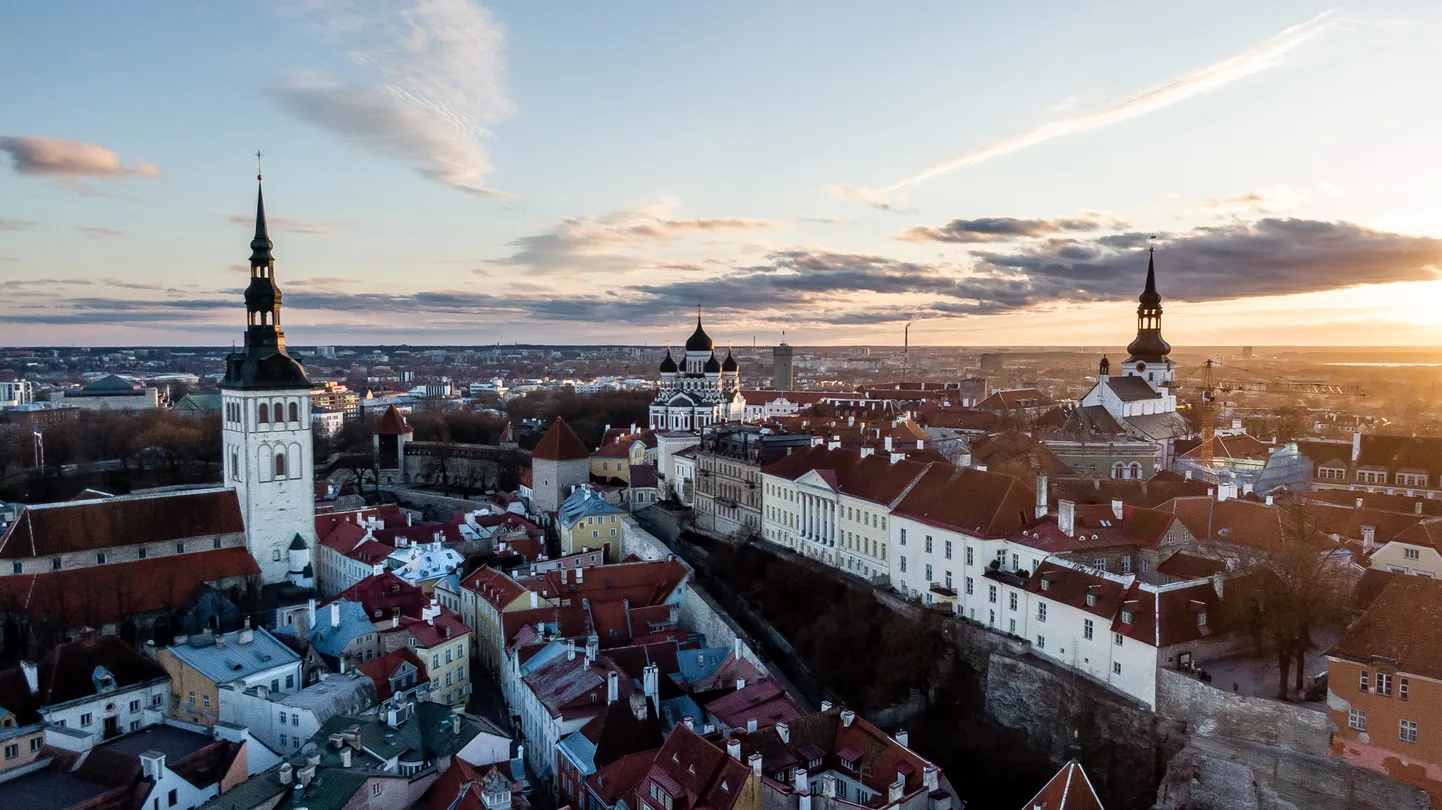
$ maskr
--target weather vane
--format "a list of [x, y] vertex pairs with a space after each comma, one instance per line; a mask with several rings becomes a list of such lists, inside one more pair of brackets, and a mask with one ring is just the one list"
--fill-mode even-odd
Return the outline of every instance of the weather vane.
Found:
[[1158, 238], [1158, 234], [1153, 234], [1148, 238], [1153, 244], [1149, 245], [1149, 253], [1154, 251], [1155, 247], [1154, 243]]
[[257, 179], [258, 181], [262, 179], [261, 170], [261, 160], [263, 155], [260, 149], [255, 152], [256, 160]]

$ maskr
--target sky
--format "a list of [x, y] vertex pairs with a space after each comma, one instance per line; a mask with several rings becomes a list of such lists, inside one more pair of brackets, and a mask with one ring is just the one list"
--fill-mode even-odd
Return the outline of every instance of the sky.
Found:
[[1193, 4], [1032, 2], [825, 2], [617, 3], [433, 0], [116, 4], [63, 1], [0, 5], [0, 72], [9, 77], [0, 111], [0, 345], [224, 345], [241, 337], [259, 149], [286, 334], [292, 344], [682, 343], [701, 304], [709, 333], [722, 344], [900, 344], [905, 323], [916, 345], [1115, 345], [1130, 339], [1149, 249], [1154, 247], [1167, 338], [1175, 345], [1442, 345], [1442, 47], [1442, 5], [1423, 1], [1337, 5], [1290, 0]]

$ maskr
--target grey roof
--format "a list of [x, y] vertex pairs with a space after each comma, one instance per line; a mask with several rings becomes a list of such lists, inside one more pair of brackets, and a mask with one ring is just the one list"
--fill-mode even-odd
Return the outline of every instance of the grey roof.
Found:
[[278, 705], [313, 711], [318, 723], [322, 723], [334, 716], [345, 714], [357, 714], [376, 705], [375, 683], [368, 677], [333, 676], [324, 678], [317, 683], [294, 693], [286, 694], [274, 702]]
[[1174, 411], [1155, 414], [1150, 414], [1127, 417], [1125, 420], [1128, 426], [1145, 437], [1153, 440], [1183, 437], [1190, 432], [1184, 417]]
[[[321, 654], [332, 657], [338, 657], [349, 643], [359, 635], [376, 632], [362, 603], [341, 599], [316, 611], [316, 626], [304, 630], [299, 624], [278, 628], [278, 632], [308, 638]], [[331, 605], [339, 605], [338, 622], [333, 625], [331, 621]]]
[[28, 810], [62, 810], [80, 805], [112, 790], [112, 786], [91, 782], [65, 772], [52, 769], [45, 769], [0, 783], [0, 805]]
[[[430, 702], [413, 703], [412, 716], [394, 729], [386, 724], [383, 711], [378, 717], [361, 718], [350, 716], [334, 717], [324, 723], [313, 739], [323, 744], [332, 734], [354, 729], [359, 735], [361, 748], [382, 760], [386, 760], [413, 749], [428, 759], [449, 756], [460, 750], [483, 730], [473, 719], [462, 715], [460, 734], [452, 732], [451, 719], [454, 713], [443, 705]], [[323, 750], [323, 765], [332, 760], [339, 762], [335, 752], [327, 745]]]
[[578, 730], [560, 740], [557, 747], [567, 754], [571, 761], [576, 763], [584, 776], [588, 776], [596, 771], [596, 767], [594, 759], [597, 749], [596, 744], [587, 738], [582, 732]]
[[1115, 395], [1123, 402], [1128, 402], [1162, 398], [1161, 394], [1140, 377], [1134, 376], [1122, 376], [1120, 377], [1110, 377], [1107, 381], [1108, 386]]
[[215, 737], [185, 729], [161, 724], [122, 736], [103, 745], [108, 750], [137, 758], [143, 753], [154, 750], [165, 754], [169, 763], [173, 764], [216, 742]]
[[[406, 778], [391, 774], [383, 774], [367, 768], [321, 767], [315, 779], [299, 793], [294, 792], [297, 785], [293, 774], [291, 785], [280, 785], [278, 766], [251, 778], [200, 806], [200, 810], [253, 810], [258, 807], [267, 806], [279, 795], [288, 793], [292, 798], [293, 804], [283, 797], [277, 807], [302, 807], [312, 810], [339, 810], [347, 805], [371, 776], [389, 776], [400, 779]], [[293, 772], [304, 766], [304, 758], [291, 759]]]
[[251, 643], [239, 644], [236, 640], [241, 630], [222, 635], [225, 642], [223, 648], [213, 643], [197, 646], [190, 643], [174, 645], [167, 648], [175, 656], [210, 680], [218, 684], [228, 683], [283, 664], [300, 662], [300, 656], [264, 629], [255, 629]]

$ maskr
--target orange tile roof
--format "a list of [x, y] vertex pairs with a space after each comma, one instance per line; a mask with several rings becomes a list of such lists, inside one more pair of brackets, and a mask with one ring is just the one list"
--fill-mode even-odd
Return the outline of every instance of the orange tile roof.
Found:
[[14, 559], [91, 551], [214, 535], [245, 532], [236, 492], [230, 489], [205, 490], [148, 495], [137, 495], [39, 505], [25, 508], [0, 539], [0, 558]]
[[1020, 810], [1035, 810], [1040, 807], [1046, 810], [1104, 810], [1101, 802], [1079, 762], [1071, 760], [1028, 802]]
[[483, 566], [473, 572], [461, 581], [460, 587], [471, 591], [499, 611], [526, 592], [525, 588], [505, 573]]
[[387, 409], [377, 423], [373, 433], [379, 435], [407, 435], [413, 433], [407, 419], [393, 403]]
[[1377, 657], [1392, 659], [1397, 671], [1442, 680], [1442, 582], [1427, 577], [1413, 576], [1397, 576], [1386, 586], [1360, 619], [1348, 628], [1329, 654], [1344, 659], [1369, 664]]
[[560, 461], [589, 458], [590, 452], [564, 419], [558, 417], [544, 435], [532, 452], [532, 459]]
[[1035, 496], [1032, 490], [1013, 476], [971, 469], [959, 469], [933, 464], [892, 511], [896, 515], [986, 538], [1002, 538], [1010, 536], [1035, 523]]

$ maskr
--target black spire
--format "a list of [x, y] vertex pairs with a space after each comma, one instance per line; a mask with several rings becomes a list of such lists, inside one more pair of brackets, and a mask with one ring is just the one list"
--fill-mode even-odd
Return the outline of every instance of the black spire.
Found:
[[286, 352], [284, 333], [280, 328], [281, 292], [274, 282], [274, 259], [271, 251], [273, 244], [268, 236], [262, 191], [259, 185], [262, 176], [258, 173], [257, 208], [255, 233], [251, 245], [251, 279], [244, 293], [247, 313], [247, 325], [244, 350], [228, 355], [226, 374], [221, 384], [223, 388], [309, 389], [311, 384], [301, 364]]
[[257, 175], [258, 185], [257, 208], [255, 230], [255, 235], [250, 245], [252, 252], [250, 259], [251, 267], [269, 267], [275, 262], [271, 251], [274, 245], [269, 238], [264, 209], [263, 190], [260, 184], [261, 176]]
[[1151, 363], [1159, 363], [1164, 361], [1172, 347], [1162, 338], [1160, 325], [1162, 313], [1161, 297], [1156, 287], [1154, 260], [1154, 249], [1149, 249], [1148, 269], [1144, 289], [1139, 298], [1137, 329], [1137, 336], [1127, 348], [1130, 356], [1129, 361], [1141, 361]]

